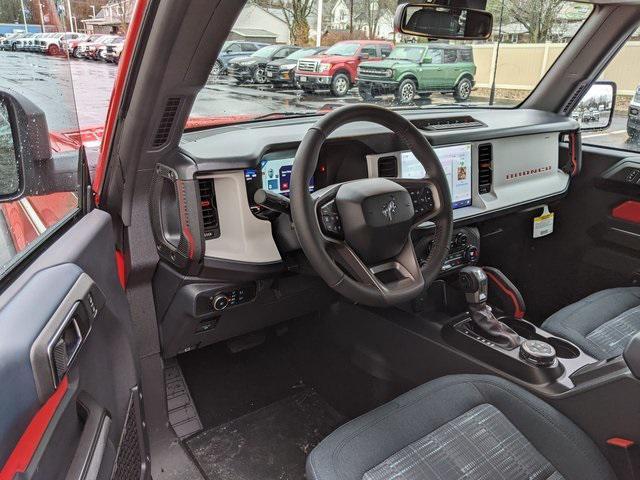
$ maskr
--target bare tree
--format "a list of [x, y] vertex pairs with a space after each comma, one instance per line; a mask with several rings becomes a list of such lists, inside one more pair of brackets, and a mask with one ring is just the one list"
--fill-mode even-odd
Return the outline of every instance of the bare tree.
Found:
[[552, 31], [558, 20], [558, 15], [562, 7], [563, 0], [505, 0], [505, 8], [507, 15], [523, 25], [527, 30], [529, 34], [531, 43], [535, 43], [544, 42], [551, 39]]
[[306, 45], [309, 41], [309, 29], [308, 18], [314, 8], [315, 4], [314, 0], [275, 0], [274, 7], [281, 9], [290, 30], [290, 38], [292, 43], [298, 45]]
[[361, 0], [359, 7], [359, 9], [363, 14], [367, 29], [369, 39], [375, 38], [378, 34], [378, 29], [379, 21], [386, 12], [392, 12], [397, 2], [393, 0]]

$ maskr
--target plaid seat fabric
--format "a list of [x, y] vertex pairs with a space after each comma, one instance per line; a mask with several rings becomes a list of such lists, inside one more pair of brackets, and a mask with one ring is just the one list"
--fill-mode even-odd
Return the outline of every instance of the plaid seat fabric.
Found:
[[562, 480], [563, 476], [549, 463], [511, 422], [495, 406], [484, 403], [472, 409], [443, 425], [436, 430], [404, 448], [364, 474], [363, 480], [499, 480]]

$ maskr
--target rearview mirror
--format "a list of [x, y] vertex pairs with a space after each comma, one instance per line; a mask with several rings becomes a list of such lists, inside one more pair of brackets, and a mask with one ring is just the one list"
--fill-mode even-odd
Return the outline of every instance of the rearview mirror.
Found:
[[615, 108], [616, 88], [615, 82], [604, 81], [600, 81], [592, 84], [588, 91], [574, 108], [571, 113], [571, 117], [579, 122], [582, 131], [596, 130], [600, 130], [608, 128], [612, 121]]
[[493, 18], [491, 13], [481, 10], [443, 6], [431, 4], [401, 4], [397, 8], [394, 22], [396, 31], [405, 34], [430, 38], [464, 40], [481, 40], [488, 39], [492, 32]]

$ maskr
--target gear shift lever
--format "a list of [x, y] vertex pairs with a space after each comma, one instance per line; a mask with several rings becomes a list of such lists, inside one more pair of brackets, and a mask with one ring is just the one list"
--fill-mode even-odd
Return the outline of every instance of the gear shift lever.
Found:
[[488, 279], [485, 273], [480, 267], [468, 266], [461, 270], [459, 276], [459, 282], [465, 295], [472, 321], [473, 321], [480, 331], [479, 333], [500, 346], [511, 349], [519, 346], [523, 340], [516, 332], [500, 321], [496, 318], [491, 309], [487, 304]]

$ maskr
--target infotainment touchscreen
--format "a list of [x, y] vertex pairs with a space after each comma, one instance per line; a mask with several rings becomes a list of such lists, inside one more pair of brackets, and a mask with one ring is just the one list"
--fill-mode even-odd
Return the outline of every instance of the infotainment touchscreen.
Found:
[[[448, 180], [452, 199], [452, 205], [454, 209], [472, 205], [472, 185], [471, 181], [472, 175], [471, 144], [455, 145], [455, 146], [435, 147], [434, 149], [442, 165]], [[400, 173], [400, 177], [405, 178], [423, 178], [425, 174], [424, 168], [411, 152], [403, 152], [401, 156]]]

